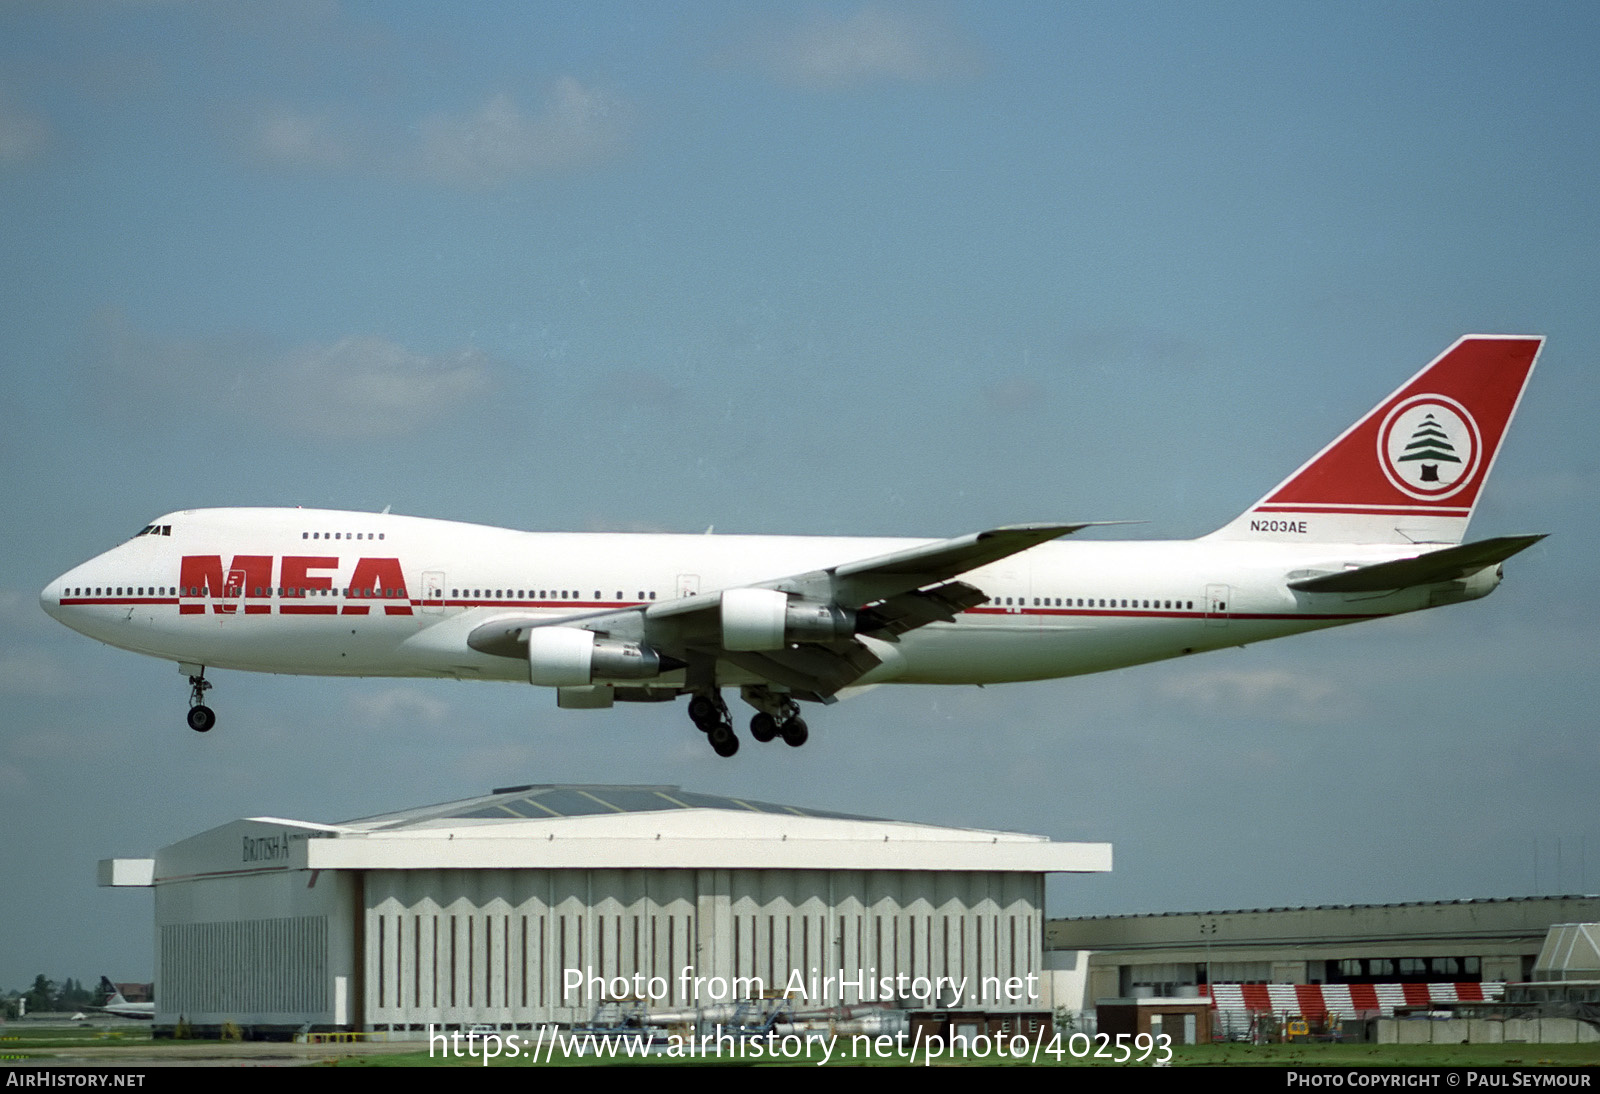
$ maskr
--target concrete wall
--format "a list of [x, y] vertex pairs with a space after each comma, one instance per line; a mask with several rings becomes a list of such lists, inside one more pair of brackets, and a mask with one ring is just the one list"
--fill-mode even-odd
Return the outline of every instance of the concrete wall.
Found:
[[1600, 1043], [1600, 1030], [1574, 1018], [1500, 1019], [1378, 1019], [1377, 1024], [1377, 1041], [1382, 1044], [1526, 1043]]

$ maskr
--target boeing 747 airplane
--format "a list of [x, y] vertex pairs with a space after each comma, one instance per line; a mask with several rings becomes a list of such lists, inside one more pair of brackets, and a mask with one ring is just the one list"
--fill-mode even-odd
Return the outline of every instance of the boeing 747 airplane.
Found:
[[720, 756], [740, 747], [722, 691], [736, 686], [751, 708], [750, 736], [800, 746], [809, 735], [797, 702], [831, 703], [851, 689], [878, 684], [994, 684], [1092, 673], [1475, 599], [1499, 585], [1503, 562], [1543, 536], [1508, 536], [1464, 543], [1466, 528], [1542, 346], [1541, 337], [1476, 335], [1464, 337], [1241, 515], [1210, 535], [1191, 541], [1057, 541], [1096, 522], [1023, 524], [942, 540], [709, 535], [532, 533], [399, 515], [271, 508], [184, 510], [159, 517], [128, 541], [53, 580], [40, 594], [44, 610], [67, 626], [111, 645], [175, 662], [190, 681], [189, 726], [210, 731], [207, 667], [290, 674], [516, 680], [553, 690], [561, 708], [604, 708], [618, 701], [669, 701], [688, 694], [688, 715]]

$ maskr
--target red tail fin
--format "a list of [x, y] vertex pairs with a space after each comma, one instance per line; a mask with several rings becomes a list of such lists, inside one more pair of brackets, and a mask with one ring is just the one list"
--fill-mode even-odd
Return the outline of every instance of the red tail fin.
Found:
[[1239, 517], [1207, 538], [1301, 542], [1391, 543], [1460, 543], [1543, 343], [1539, 336], [1469, 335], [1460, 340]]

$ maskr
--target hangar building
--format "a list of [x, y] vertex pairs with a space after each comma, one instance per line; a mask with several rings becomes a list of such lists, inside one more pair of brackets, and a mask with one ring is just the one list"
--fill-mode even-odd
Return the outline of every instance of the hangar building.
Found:
[[[186, 1022], [199, 1032], [232, 1022], [260, 1034], [315, 1028], [400, 1031], [485, 1024], [503, 1027], [588, 1020], [602, 996], [639, 995], [658, 1010], [704, 1006], [801, 985], [800, 1010], [900, 1000], [919, 1006], [1040, 1010], [1017, 986], [1038, 984], [1043, 970], [1044, 876], [1054, 872], [1104, 872], [1112, 867], [1108, 843], [1058, 843], [1034, 835], [929, 826], [693, 793], [670, 786], [533, 786], [337, 824], [266, 818], [241, 819], [162, 848], [153, 859], [104, 860], [100, 884], [155, 887], [156, 1030]], [[950, 982], [968, 985], [958, 999]]]
[[1087, 963], [1085, 1007], [1102, 999], [1201, 995], [1206, 983], [1320, 985], [1501, 983], [1531, 980], [1536, 960], [1552, 925], [1600, 920], [1600, 897], [1573, 895], [1369, 905], [1351, 905], [1052, 919], [1046, 926], [1047, 949], [1072, 952]]

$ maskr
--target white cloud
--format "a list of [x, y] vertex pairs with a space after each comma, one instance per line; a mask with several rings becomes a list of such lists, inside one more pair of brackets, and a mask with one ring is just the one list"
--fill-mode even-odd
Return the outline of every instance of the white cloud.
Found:
[[1342, 694], [1336, 685], [1324, 677], [1275, 669], [1221, 669], [1193, 673], [1163, 680], [1157, 689], [1163, 696], [1191, 704], [1209, 713], [1234, 713], [1249, 717], [1262, 717], [1297, 723], [1343, 720], [1351, 716], [1351, 698]]
[[19, 627], [26, 623], [32, 623], [41, 617], [36, 595], [25, 594], [11, 589], [0, 589], [0, 623], [4, 623], [8, 629]]
[[286, 349], [260, 335], [184, 339], [155, 336], [134, 328], [119, 312], [101, 318], [103, 345], [98, 363], [106, 375], [106, 395], [130, 404], [180, 405], [198, 398], [221, 399], [257, 421], [290, 433], [336, 440], [371, 440], [407, 435], [429, 424], [446, 420], [480, 401], [493, 387], [492, 364], [485, 353], [470, 347], [439, 354], [421, 354], [380, 335], [351, 336], [332, 343], [312, 343]]
[[287, 424], [318, 435], [372, 438], [405, 435], [483, 395], [489, 387], [487, 358], [479, 350], [467, 349], [444, 355], [420, 355], [380, 336], [349, 337], [331, 345], [307, 345], [283, 355], [266, 375], [254, 379], [261, 404]]
[[441, 185], [472, 188], [501, 186], [525, 177], [564, 173], [603, 161], [622, 150], [633, 112], [623, 98], [564, 76], [529, 110], [508, 93], [498, 93], [463, 114], [436, 110], [419, 119], [403, 133], [379, 134], [371, 125], [336, 109], [298, 109], [278, 103], [262, 109], [247, 127], [246, 154], [256, 162], [274, 167], [318, 171], [364, 170], [410, 178], [420, 177]]
[[836, 90], [880, 82], [927, 83], [970, 77], [979, 69], [978, 50], [942, 20], [916, 7], [900, 11], [870, 5], [846, 17], [817, 16], [803, 27], [772, 32], [752, 38], [740, 52], [741, 57], [781, 82], [815, 90]]
[[394, 686], [353, 696], [348, 705], [355, 720], [367, 726], [394, 727], [438, 726], [444, 724], [453, 713], [450, 705], [414, 688], [402, 686]]
[[13, 648], [0, 653], [0, 694], [55, 698], [70, 694], [72, 690], [72, 677], [65, 664], [58, 658], [37, 650]]
[[509, 95], [500, 93], [464, 116], [437, 112], [421, 120], [420, 154], [423, 173], [437, 181], [458, 185], [494, 186], [525, 175], [559, 172], [583, 167], [611, 156], [619, 148], [627, 129], [629, 111], [624, 101], [567, 77], [559, 80], [537, 111], [527, 115]]
[[43, 118], [20, 109], [0, 96], [0, 163], [23, 163], [38, 159], [46, 152], [51, 141], [51, 129]]
[[347, 166], [354, 162], [356, 144], [329, 113], [302, 113], [285, 106], [278, 105], [266, 109], [256, 121], [250, 140], [250, 152], [255, 158], [272, 165], [292, 168], [333, 169]]

